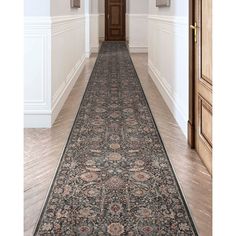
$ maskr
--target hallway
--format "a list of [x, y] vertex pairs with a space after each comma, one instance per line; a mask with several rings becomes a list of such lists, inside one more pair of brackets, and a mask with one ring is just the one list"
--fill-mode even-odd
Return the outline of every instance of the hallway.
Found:
[[[145, 93], [153, 115], [166, 149], [171, 162], [173, 165], [177, 178], [185, 196], [188, 206], [197, 229], [200, 235], [211, 235], [211, 178], [195, 151], [191, 150], [186, 143], [186, 139], [167, 107], [162, 98], [148, 74], [147, 59], [147, 55], [143, 54], [132, 54], [132, 59]], [[86, 86], [96, 59], [96, 54], [89, 59], [87, 59], [85, 68], [78, 80], [51, 130], [43, 129], [26, 129], [25, 134], [25, 231], [25, 235], [31, 235], [35, 226], [41, 210], [52, 179], [55, 172], [65, 144], [69, 134]]]

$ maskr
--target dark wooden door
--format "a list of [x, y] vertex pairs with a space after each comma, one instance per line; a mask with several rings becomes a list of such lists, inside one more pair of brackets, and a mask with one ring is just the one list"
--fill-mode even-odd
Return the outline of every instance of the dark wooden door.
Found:
[[110, 41], [125, 41], [125, 24], [126, 4], [126, 0], [105, 0], [105, 40]]

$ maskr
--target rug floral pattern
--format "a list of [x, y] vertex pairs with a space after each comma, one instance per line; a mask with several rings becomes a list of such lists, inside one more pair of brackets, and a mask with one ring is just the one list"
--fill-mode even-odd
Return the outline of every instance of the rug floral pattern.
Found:
[[125, 43], [105, 42], [102, 46], [73, 127], [60, 164], [43, 211], [34, 235], [79, 235], [83, 236], [92, 235], [110, 235], [114, 236], [125, 235], [131, 236], [146, 235], [180, 236], [197, 235], [195, 228], [179, 188], [151, 113], [127, 49]]

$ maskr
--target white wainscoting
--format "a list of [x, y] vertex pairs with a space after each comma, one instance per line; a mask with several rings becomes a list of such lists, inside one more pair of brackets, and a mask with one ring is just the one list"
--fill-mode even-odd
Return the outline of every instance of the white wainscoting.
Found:
[[90, 14], [90, 45], [91, 53], [98, 53], [99, 49], [99, 14]]
[[126, 18], [128, 24], [127, 29], [127, 34], [128, 32], [127, 38], [129, 42], [129, 51], [132, 53], [147, 53], [148, 49], [148, 15], [146, 14], [128, 14], [127, 13]]
[[189, 109], [188, 103], [189, 99], [188, 94], [189, 79], [188, 77], [189, 73], [188, 68], [189, 68], [188, 59], [188, 19], [180, 17], [150, 15], [148, 21], [149, 28], [148, 53], [148, 59], [149, 73], [154, 82], [162, 95], [165, 101], [178, 123], [187, 138], [188, 109]]
[[84, 66], [85, 56], [85, 16], [74, 16], [42, 17], [26, 18], [25, 23], [25, 108], [25, 127], [32, 128], [47, 128], [51, 127], [79, 76]]
[[57, 116], [64, 104], [70, 92], [78, 78], [84, 66], [85, 58], [85, 16], [63, 16], [61, 17], [53, 17], [52, 20], [52, 123], [54, 122]]
[[99, 41], [104, 41], [105, 37], [105, 14], [99, 14]]
[[24, 117], [25, 127], [33, 127], [37, 128], [46, 127], [50, 127], [51, 123], [51, 21], [50, 17], [37, 18], [35, 17], [25, 17], [24, 30]]
[[126, 40], [128, 44], [129, 42], [129, 15], [130, 14], [126, 13]]

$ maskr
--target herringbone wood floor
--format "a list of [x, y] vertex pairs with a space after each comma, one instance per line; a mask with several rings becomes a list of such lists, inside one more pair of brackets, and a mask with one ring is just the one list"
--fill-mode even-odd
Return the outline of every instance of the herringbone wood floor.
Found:
[[[211, 223], [211, 193], [211, 177], [195, 152], [188, 147], [185, 138], [151, 79], [148, 75], [147, 68], [147, 54], [133, 54], [132, 58], [146, 95], [156, 122], [180, 184], [191, 212], [200, 236], [212, 236]], [[25, 211], [25, 236], [31, 236], [38, 218], [49, 188], [71, 128], [80, 103], [87, 83], [95, 61], [96, 57], [94, 54], [87, 62], [84, 70], [77, 82], [56, 121], [52, 129], [25, 129], [25, 172], [24, 176], [25, 184], [24, 188], [25, 194], [24, 205]]]

